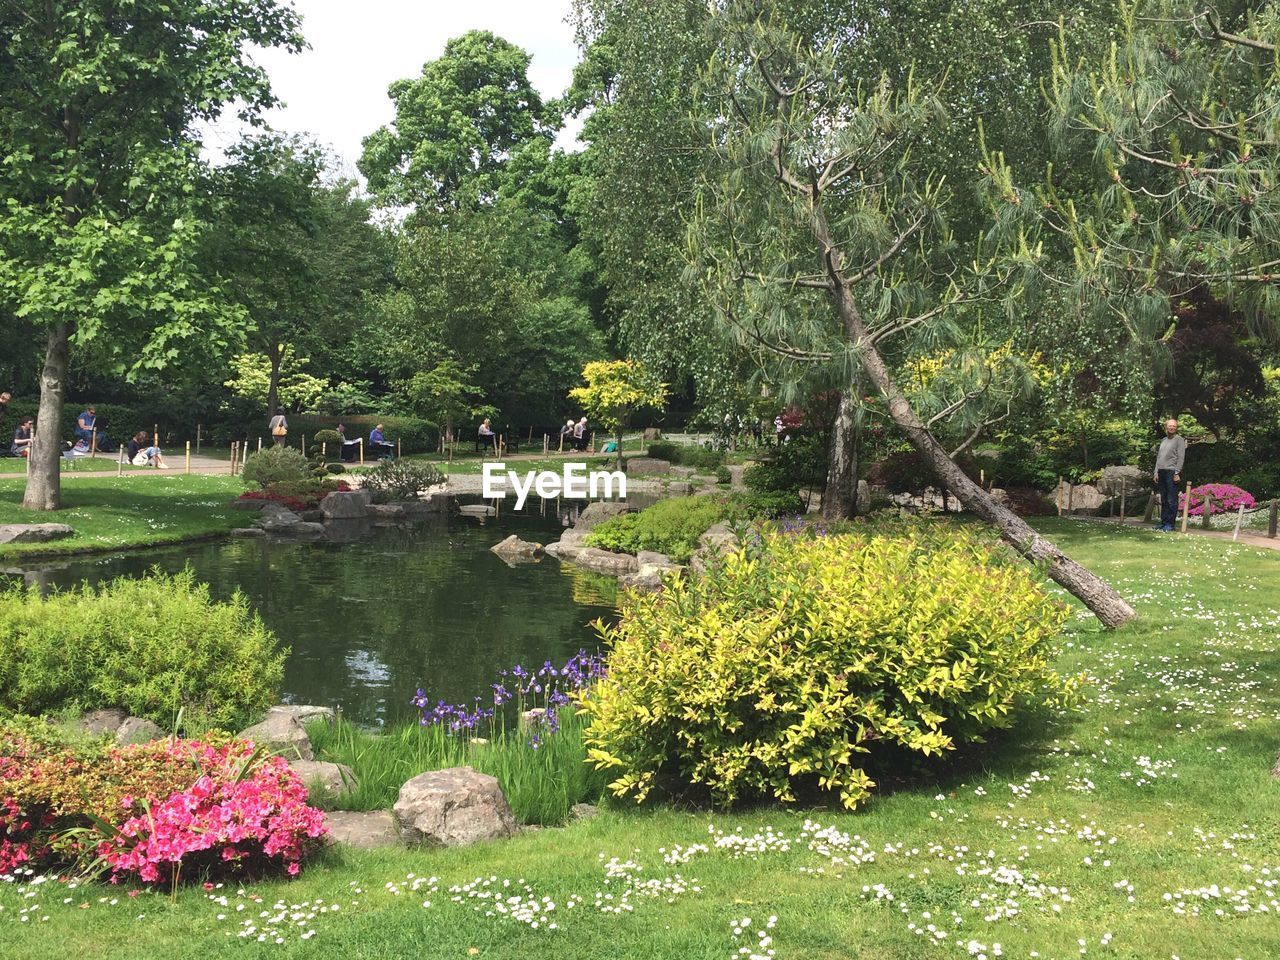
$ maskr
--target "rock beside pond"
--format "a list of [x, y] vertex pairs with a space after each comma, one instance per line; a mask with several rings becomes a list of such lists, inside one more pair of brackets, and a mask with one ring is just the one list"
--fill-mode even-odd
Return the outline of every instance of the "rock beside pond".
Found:
[[0, 524], [0, 544], [19, 543], [35, 543], [48, 542], [73, 536], [74, 530], [70, 525], [59, 523], [41, 523], [37, 524]]
[[288, 761], [288, 765], [309, 788], [319, 787], [331, 794], [339, 794], [357, 787], [357, 781], [351, 768], [344, 764], [322, 761], [294, 759]]
[[265, 503], [270, 502], [262, 499], [240, 497], [231, 501], [229, 505], [231, 509], [261, 511]]
[[691, 489], [691, 484], [687, 481], [673, 481], [668, 484], [667, 491], [668, 495], [673, 497], [690, 495]]
[[422, 773], [403, 784], [393, 810], [393, 816], [402, 841], [411, 845], [460, 846], [486, 840], [510, 837], [517, 833], [517, 825], [509, 805], [495, 778], [478, 772], [468, 766]]
[[494, 516], [496, 512], [493, 507], [483, 504], [467, 504], [459, 507], [459, 512], [462, 516], [473, 517], [487, 517]]
[[730, 551], [737, 546], [737, 539], [727, 522], [722, 521], [713, 525], [699, 537], [699, 548], [694, 552], [691, 562], [691, 567], [697, 572], [701, 572], [706, 569], [712, 559], [719, 555]]
[[593, 547], [584, 547], [563, 558], [575, 564], [599, 573], [614, 576], [635, 572], [640, 568], [634, 555], [617, 553]]
[[320, 507], [325, 519], [363, 519], [367, 514], [367, 510], [373, 500], [370, 491], [363, 489], [358, 489], [351, 491], [336, 491], [328, 494], [320, 503]]
[[115, 742], [120, 746], [145, 743], [164, 738], [167, 734], [155, 723], [145, 718], [129, 717], [119, 727], [115, 734]]
[[269, 708], [266, 716], [281, 715], [290, 717], [300, 724], [304, 724], [316, 720], [324, 720], [331, 725], [337, 717], [333, 708], [324, 706], [299, 704], [279, 704]]
[[629, 476], [665, 476], [671, 472], [672, 465], [669, 461], [646, 457], [634, 457], [626, 460], [626, 471]]
[[544, 553], [542, 544], [521, 540], [518, 535], [513, 534], [492, 547], [491, 551], [509, 563], [535, 560]]
[[247, 527], [245, 528], [237, 528], [230, 531], [230, 535], [235, 538], [261, 538], [266, 536], [266, 531], [258, 527]]
[[597, 807], [588, 803], [576, 803], [571, 806], [569, 812], [571, 820], [587, 820], [595, 818], [600, 813]]
[[613, 501], [597, 501], [591, 503], [581, 511], [574, 525], [574, 530], [580, 534], [584, 534], [606, 520], [622, 514], [635, 512], [635, 509], [625, 502]]
[[269, 713], [263, 721], [240, 732], [239, 737], [253, 742], [271, 753], [291, 759], [313, 760], [314, 756], [310, 741], [304, 729], [293, 716], [283, 713]]
[[334, 811], [325, 814], [329, 842], [346, 845], [361, 849], [369, 849], [399, 845], [399, 838], [392, 813], [385, 811], [354, 812], [348, 811]]

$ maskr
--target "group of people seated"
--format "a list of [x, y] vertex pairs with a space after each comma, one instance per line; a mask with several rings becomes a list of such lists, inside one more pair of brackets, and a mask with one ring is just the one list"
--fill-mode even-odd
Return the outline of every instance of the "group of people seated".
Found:
[[590, 436], [587, 429], [588, 421], [584, 415], [580, 420], [576, 421], [569, 419], [560, 431], [560, 448], [578, 451], [586, 451]]
[[[367, 444], [374, 459], [395, 459], [396, 446], [385, 437], [383, 424], [378, 422], [370, 432]], [[354, 462], [357, 458], [362, 438], [348, 439], [345, 432], [345, 426], [340, 423], [335, 427], [341, 441], [340, 457], [343, 462]]]

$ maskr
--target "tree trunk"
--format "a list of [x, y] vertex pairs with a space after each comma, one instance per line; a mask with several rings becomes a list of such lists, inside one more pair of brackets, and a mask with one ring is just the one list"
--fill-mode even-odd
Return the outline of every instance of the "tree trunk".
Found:
[[23, 502], [23, 508], [43, 511], [60, 509], [61, 422], [66, 393], [69, 358], [70, 325], [64, 322], [55, 325], [49, 333], [45, 361], [41, 376], [39, 404], [35, 436], [29, 455], [29, 472]]
[[831, 521], [854, 518], [857, 513], [858, 444], [857, 409], [853, 386], [841, 392], [837, 413], [830, 435], [827, 475], [823, 494], [821, 511], [824, 519]]
[[283, 345], [273, 344], [268, 353], [270, 364], [269, 384], [267, 397], [268, 419], [273, 418], [279, 411], [279, 383], [283, 352]]
[[1074, 561], [1009, 509], [999, 503], [960, 469], [921, 421], [894, 380], [881, 354], [869, 337], [860, 312], [842, 272], [842, 253], [833, 244], [825, 218], [820, 210], [815, 210], [812, 225], [832, 283], [831, 292], [848, 341], [859, 346], [863, 367], [871, 383], [887, 401], [891, 418], [944, 485], [950, 489], [964, 506], [1000, 531], [1001, 537], [1032, 563], [1043, 564], [1050, 577], [1083, 602], [1107, 628], [1117, 628], [1137, 616], [1133, 608], [1104, 580]]

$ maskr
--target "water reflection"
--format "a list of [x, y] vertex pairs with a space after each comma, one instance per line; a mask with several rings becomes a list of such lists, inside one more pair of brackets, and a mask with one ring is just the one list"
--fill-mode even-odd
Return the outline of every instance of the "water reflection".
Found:
[[431, 696], [458, 701], [486, 695], [497, 671], [518, 662], [540, 664], [546, 659], [565, 659], [581, 648], [599, 648], [592, 621], [613, 615], [614, 581], [552, 560], [509, 566], [488, 549], [511, 533], [542, 542], [556, 539], [577, 503], [547, 504], [531, 501], [522, 512], [503, 509], [494, 518], [438, 518], [414, 528], [354, 526], [318, 541], [233, 540], [46, 564], [3, 574], [46, 589], [145, 573], [150, 566], [174, 572], [188, 563], [217, 599], [241, 591], [291, 651], [286, 664], [283, 694], [288, 701], [338, 705], [358, 722], [377, 723], [414, 715], [408, 701], [419, 685]]

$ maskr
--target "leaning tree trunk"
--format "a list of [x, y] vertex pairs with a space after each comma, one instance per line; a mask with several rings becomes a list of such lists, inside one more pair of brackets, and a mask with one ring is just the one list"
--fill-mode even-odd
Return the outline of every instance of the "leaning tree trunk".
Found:
[[842, 270], [842, 253], [833, 244], [827, 224], [820, 211], [815, 211], [812, 224], [831, 282], [831, 292], [848, 341], [858, 347], [866, 375], [887, 402], [891, 419], [938, 477], [966, 508], [998, 529], [1003, 539], [1030, 561], [1044, 565], [1050, 577], [1083, 602], [1107, 628], [1117, 628], [1137, 616], [1134, 610], [1107, 582], [1065, 555], [1062, 551], [968, 477], [922, 423], [893, 378], [882, 356], [872, 342]]
[[841, 392], [836, 416], [832, 428], [829, 445], [828, 470], [822, 500], [822, 515], [824, 519], [832, 521], [856, 517], [857, 507], [858, 442], [857, 425], [857, 409], [853, 389], [849, 388]]
[[43, 511], [60, 509], [60, 492], [61, 422], [66, 395], [69, 360], [70, 324], [61, 321], [50, 330], [40, 384], [40, 396], [34, 441], [31, 445], [29, 455], [29, 472], [23, 500], [23, 508]]

